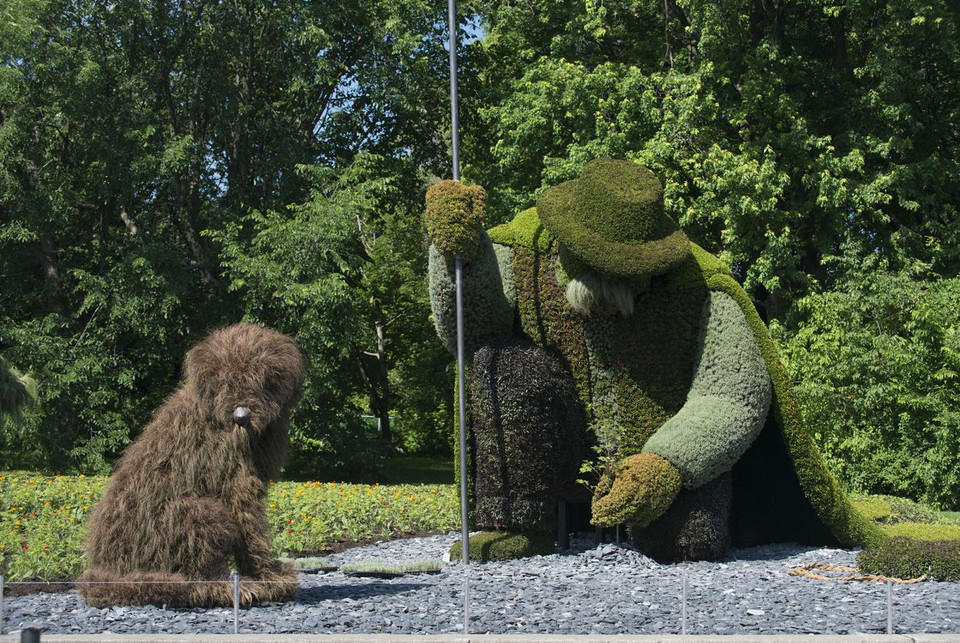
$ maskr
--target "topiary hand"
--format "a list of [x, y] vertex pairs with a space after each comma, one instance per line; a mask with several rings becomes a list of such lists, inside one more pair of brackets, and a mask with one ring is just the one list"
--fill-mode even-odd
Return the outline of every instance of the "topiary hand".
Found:
[[673, 502], [681, 486], [680, 472], [665, 459], [652, 453], [641, 453], [629, 456], [616, 465], [613, 473], [605, 473], [595, 491], [592, 503], [592, 523], [599, 526], [611, 526], [626, 522], [639, 527], [645, 526], [664, 513]]
[[484, 189], [478, 185], [465, 185], [457, 181], [445, 180], [436, 183], [429, 188], [426, 195], [426, 220], [428, 236], [434, 245], [448, 258], [459, 254], [466, 263], [475, 257], [483, 236], [482, 222], [485, 212], [487, 198]]

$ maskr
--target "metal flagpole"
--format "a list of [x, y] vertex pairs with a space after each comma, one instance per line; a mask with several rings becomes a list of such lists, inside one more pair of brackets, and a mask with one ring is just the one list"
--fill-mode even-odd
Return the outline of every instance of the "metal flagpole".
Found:
[[[463, 315], [463, 264], [461, 255], [457, 255], [455, 262], [457, 337], [457, 379], [459, 422], [459, 461], [460, 473], [462, 561], [464, 565], [464, 633], [468, 634], [469, 622], [469, 543], [467, 489], [467, 462], [465, 378]], [[452, 167], [452, 179], [460, 181], [459, 152], [459, 135], [457, 69], [457, 33], [456, 0], [448, 0], [449, 53], [451, 109]]]

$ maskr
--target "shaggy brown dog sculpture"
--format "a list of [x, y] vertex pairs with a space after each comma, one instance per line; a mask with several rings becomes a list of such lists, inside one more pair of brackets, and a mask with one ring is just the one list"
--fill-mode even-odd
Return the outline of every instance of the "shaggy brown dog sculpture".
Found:
[[[241, 576], [241, 602], [292, 600], [298, 587], [296, 571], [271, 557], [269, 528], [263, 503], [269, 481], [277, 477], [288, 448], [289, 414], [299, 399], [304, 375], [301, 357], [291, 338], [252, 324], [239, 324], [214, 331], [187, 353], [184, 363], [186, 383], [166, 400], [137, 440], [131, 444], [117, 464], [102, 499], [90, 516], [86, 552], [89, 570], [81, 579], [97, 583], [77, 586], [89, 605], [99, 607], [113, 605], [228, 606], [233, 604], [233, 583], [229, 580], [231, 555]], [[181, 581], [208, 581], [186, 585]]]

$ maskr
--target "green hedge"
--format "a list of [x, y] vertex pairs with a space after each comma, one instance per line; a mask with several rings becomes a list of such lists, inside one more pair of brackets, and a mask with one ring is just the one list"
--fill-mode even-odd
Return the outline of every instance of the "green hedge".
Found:
[[864, 550], [857, 557], [858, 568], [865, 573], [881, 575], [904, 579], [917, 578], [927, 573], [932, 580], [955, 582], [960, 581], [960, 540], [942, 540], [924, 541], [903, 537], [895, 537], [877, 547]]

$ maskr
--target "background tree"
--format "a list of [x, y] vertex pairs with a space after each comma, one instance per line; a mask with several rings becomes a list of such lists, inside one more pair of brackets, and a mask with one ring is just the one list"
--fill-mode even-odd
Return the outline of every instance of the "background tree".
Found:
[[[17, 431], [6, 430], [0, 448], [8, 464], [102, 470], [176, 383], [180, 359], [187, 347], [209, 328], [232, 322], [256, 308], [265, 324], [280, 318], [280, 310], [245, 301], [246, 292], [223, 269], [235, 255], [222, 253], [219, 235], [203, 235], [246, 220], [251, 226], [236, 231], [236, 242], [249, 244], [259, 232], [250, 216], [285, 224], [314, 193], [333, 193], [346, 167], [363, 167], [390, 177], [399, 200], [394, 217], [412, 216], [406, 206], [420, 199], [424, 177], [443, 155], [442, 112], [434, 109], [445, 94], [442, 9], [423, 2], [216, 2], [197, 0], [109, 5], [89, 0], [42, 0], [2, 4], [4, 37], [0, 43], [0, 199], [3, 219], [0, 234], [0, 276], [16, 286], [0, 293], [0, 341], [15, 362], [31, 369], [43, 383], [40, 404]], [[316, 391], [339, 391], [336, 380], [360, 376], [354, 363], [348, 376], [329, 363], [311, 379]], [[361, 151], [382, 156], [379, 166], [353, 164]], [[306, 443], [323, 440], [328, 427], [313, 423], [316, 434], [300, 431]], [[372, 238], [368, 230], [350, 232], [359, 247]], [[38, 450], [28, 458], [20, 446], [28, 436]], [[385, 381], [373, 362], [371, 391]], [[299, 256], [297, 260], [334, 268], [320, 257]], [[424, 273], [413, 266], [393, 279], [414, 278]], [[370, 300], [372, 294], [359, 287], [352, 293]], [[375, 397], [389, 401], [385, 386]], [[376, 220], [371, 230], [391, 227]], [[319, 331], [305, 330], [311, 342]]]

